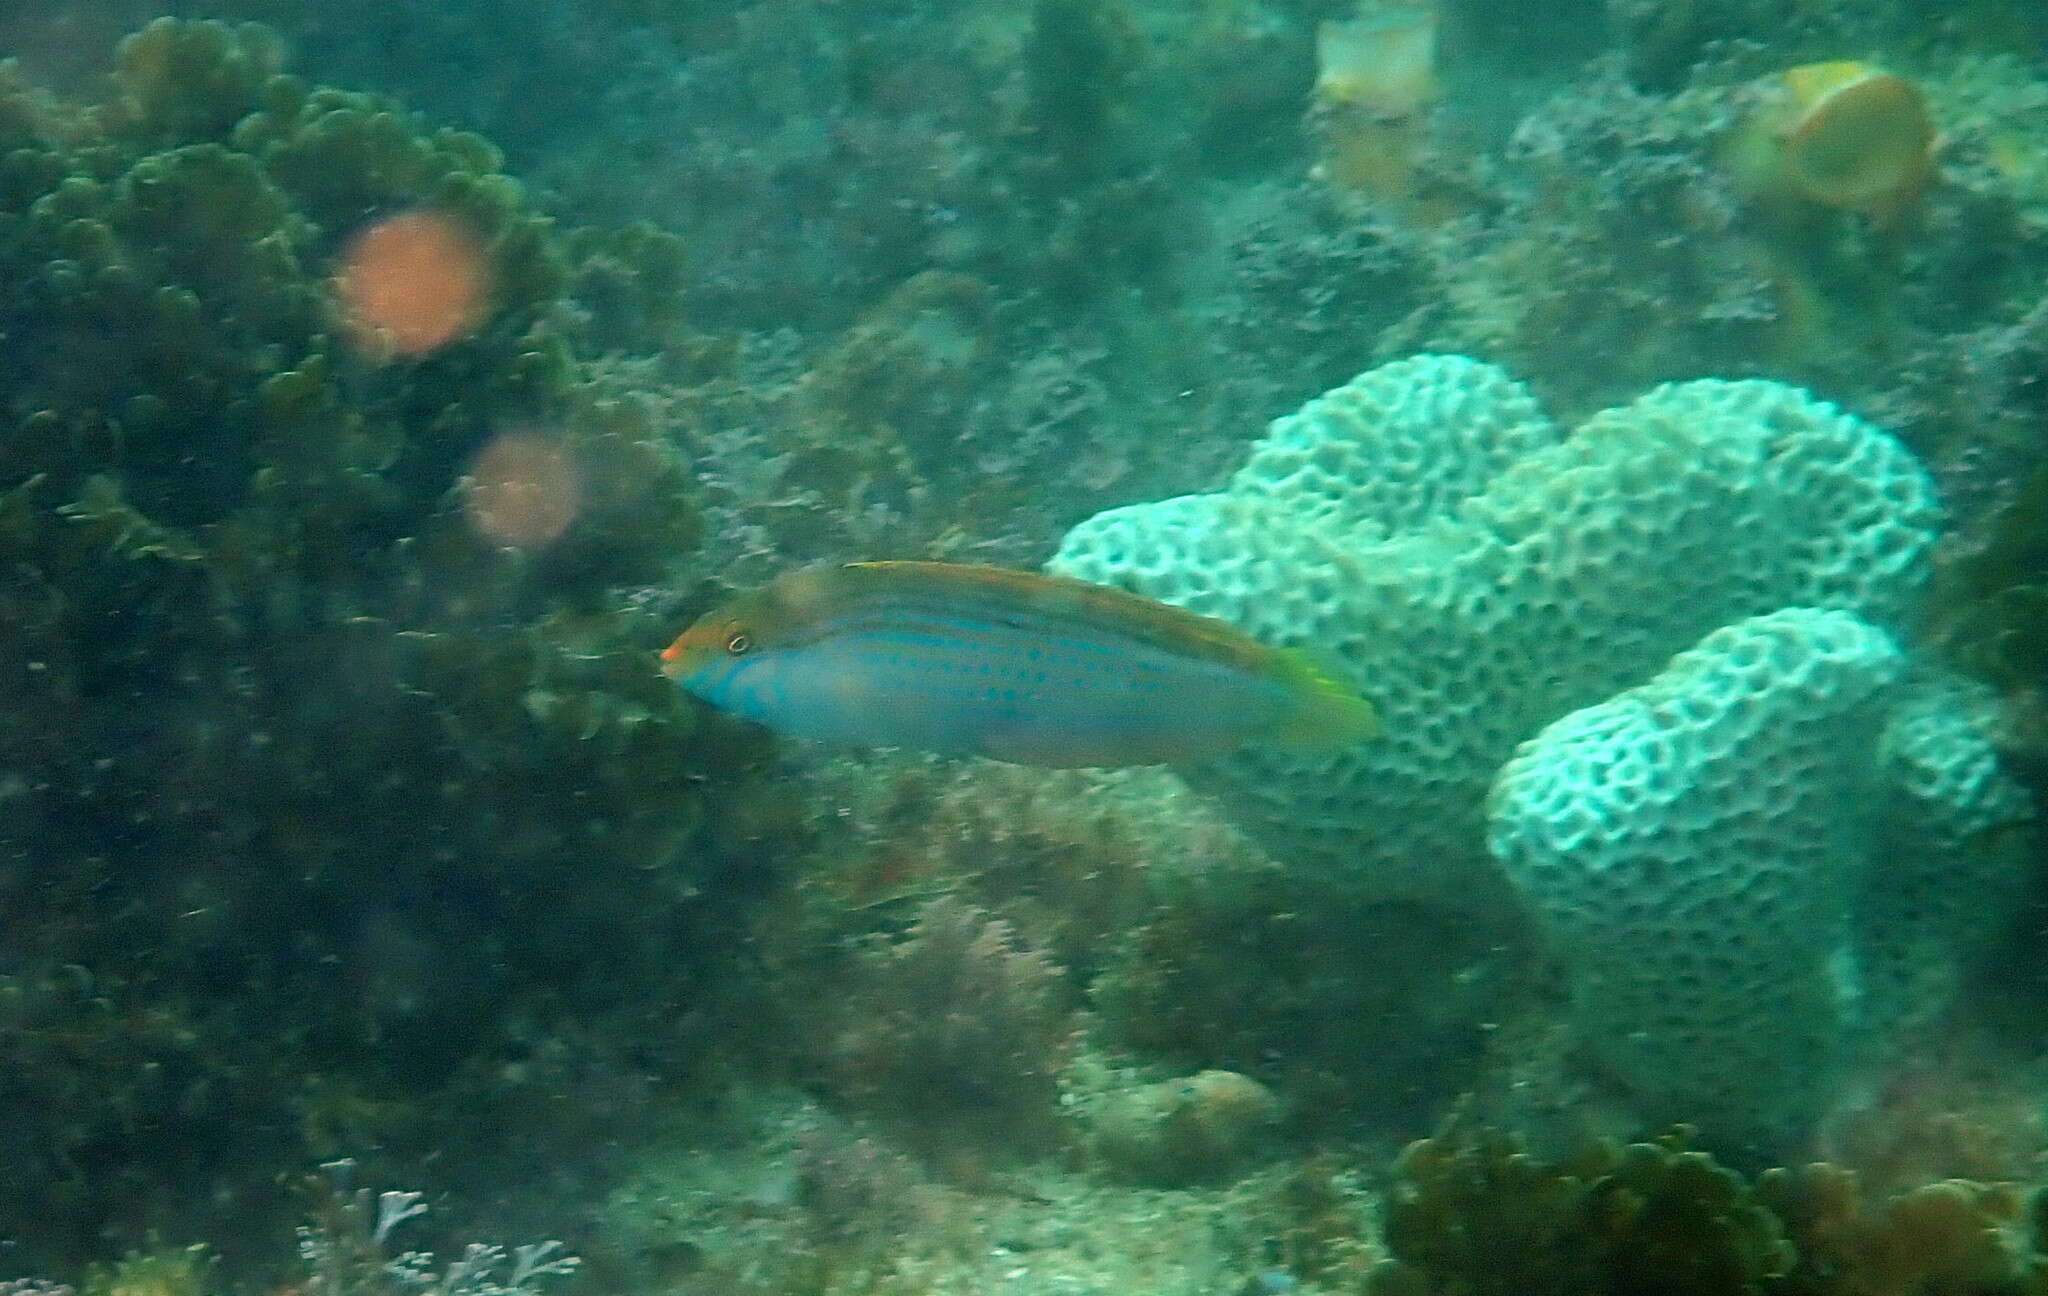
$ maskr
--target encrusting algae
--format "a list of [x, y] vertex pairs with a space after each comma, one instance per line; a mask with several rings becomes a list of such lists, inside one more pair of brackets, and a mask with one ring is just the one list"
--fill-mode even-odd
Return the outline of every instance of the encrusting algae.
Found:
[[714, 706], [794, 735], [843, 743], [909, 747], [1055, 767], [1143, 765], [1215, 754], [1255, 741], [1312, 747], [1365, 740], [1378, 728], [1372, 705], [1301, 652], [1265, 646], [1225, 623], [1106, 586], [987, 567], [923, 562], [876, 562], [801, 570], [702, 618], [663, 652], [664, 672]]

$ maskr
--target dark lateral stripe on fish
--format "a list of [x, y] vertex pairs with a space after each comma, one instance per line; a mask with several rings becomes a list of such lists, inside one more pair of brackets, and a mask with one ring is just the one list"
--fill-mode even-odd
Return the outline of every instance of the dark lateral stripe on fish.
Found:
[[1263, 662], [1261, 647], [1207, 617], [1113, 587], [1034, 573], [923, 562], [879, 562], [849, 564], [838, 570], [855, 576], [860, 586], [878, 593], [884, 590], [904, 596], [906, 606], [927, 605], [941, 596], [955, 613], [963, 603], [972, 603], [994, 614], [1023, 613], [1072, 629], [1093, 645], [1107, 629], [1178, 655], [1201, 655], [1235, 667], [1255, 669]]

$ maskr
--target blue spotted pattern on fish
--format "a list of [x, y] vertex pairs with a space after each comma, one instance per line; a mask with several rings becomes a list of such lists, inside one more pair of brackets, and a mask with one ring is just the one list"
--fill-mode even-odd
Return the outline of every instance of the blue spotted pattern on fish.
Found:
[[1373, 708], [1354, 690], [1302, 653], [1263, 645], [1226, 623], [1105, 586], [1031, 573], [945, 563], [879, 562], [798, 570], [701, 618], [662, 653], [664, 672], [711, 705], [791, 735], [845, 744], [907, 747], [1044, 766], [1121, 766], [1200, 758], [1253, 742], [1317, 747], [1364, 740], [1378, 731]]

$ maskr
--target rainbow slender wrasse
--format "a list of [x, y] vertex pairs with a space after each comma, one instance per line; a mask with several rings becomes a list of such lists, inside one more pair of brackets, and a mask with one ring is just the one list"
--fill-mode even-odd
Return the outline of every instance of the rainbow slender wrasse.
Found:
[[1055, 767], [1140, 765], [1208, 757], [1253, 741], [1298, 748], [1340, 745], [1373, 737], [1379, 729], [1372, 705], [1302, 652], [1265, 646], [1226, 623], [1113, 588], [1057, 577], [985, 567], [925, 562], [873, 562], [795, 571], [704, 616], [661, 653], [664, 673], [713, 706], [791, 735], [846, 744], [904, 747]]

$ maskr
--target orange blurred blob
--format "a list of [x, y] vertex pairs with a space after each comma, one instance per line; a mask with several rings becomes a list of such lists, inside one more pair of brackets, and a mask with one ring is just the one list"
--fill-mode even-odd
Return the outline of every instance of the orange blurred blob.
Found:
[[358, 344], [375, 353], [414, 356], [428, 353], [468, 333], [484, 318], [491, 286], [490, 264], [473, 233], [458, 219], [429, 210], [417, 210], [383, 219], [355, 236], [345, 252], [335, 286]]
[[576, 469], [563, 445], [536, 433], [507, 433], [494, 438], [476, 456], [468, 476], [465, 508], [472, 524], [479, 533], [496, 543], [523, 548], [537, 548], [557, 539], [571, 525], [579, 510], [582, 492]]

